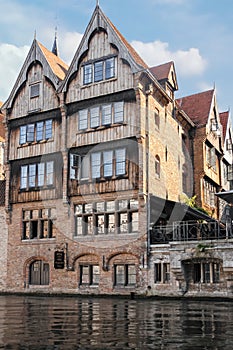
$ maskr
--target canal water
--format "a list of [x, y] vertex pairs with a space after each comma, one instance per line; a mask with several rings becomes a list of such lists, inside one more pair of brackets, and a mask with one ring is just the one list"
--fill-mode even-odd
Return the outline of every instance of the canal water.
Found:
[[0, 349], [24, 349], [32, 350], [53, 349], [69, 350], [79, 349], [83, 350], [132, 349], [138, 350], [161, 349], [180, 349], [184, 350], [205, 349], [216, 349], [233, 350], [233, 302], [227, 301], [159, 300], [137, 300], [110, 298], [48, 297], [18, 296], [0, 296]]

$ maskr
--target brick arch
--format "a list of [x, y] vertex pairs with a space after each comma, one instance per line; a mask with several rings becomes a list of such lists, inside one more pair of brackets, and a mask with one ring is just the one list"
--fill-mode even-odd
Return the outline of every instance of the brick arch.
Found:
[[[112, 261], [116, 260], [115, 261], [121, 261], [122, 263], [122, 259], [124, 261], [126, 260], [121, 258], [121, 257], [126, 256], [134, 258], [135, 259], [132, 259], [134, 263], [139, 263], [140, 259], [140, 256], [138, 254], [126, 252], [122, 251], [123, 252], [118, 252], [113, 254], [108, 257], [107, 262], [108, 266]], [[118, 259], [119, 257], [119, 260]]]
[[73, 260], [72, 267], [74, 268], [77, 262], [83, 262], [81, 263], [85, 262], [87, 263], [94, 262], [98, 262], [100, 265], [101, 259], [100, 261], [100, 256], [96, 255], [98, 254], [90, 253], [84, 253], [77, 255]]

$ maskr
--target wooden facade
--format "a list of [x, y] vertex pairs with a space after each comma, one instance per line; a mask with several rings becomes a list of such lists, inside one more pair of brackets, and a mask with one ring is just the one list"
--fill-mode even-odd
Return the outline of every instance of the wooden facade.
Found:
[[[151, 220], [151, 197], [155, 196], [165, 201], [181, 202], [182, 195], [193, 196], [196, 181], [193, 169], [199, 169], [194, 159], [197, 143], [193, 142], [196, 126], [173, 96], [178, 88], [173, 61], [150, 70], [97, 5], [80, 44], [69, 67], [35, 39], [9, 98], [3, 107], [7, 124], [6, 147], [6, 208], [9, 232], [8, 239], [8, 254], [7, 289], [15, 291], [27, 291], [64, 292], [82, 294], [119, 294], [128, 295], [132, 293], [147, 294], [156, 261], [150, 239], [150, 228], [165, 217], [163, 211], [156, 208], [158, 215]], [[215, 146], [216, 152], [221, 153], [221, 147], [211, 134], [208, 141]], [[208, 177], [214, 176], [209, 169], [204, 169]], [[212, 178], [220, 187], [219, 177]], [[53, 259], [58, 256], [62, 260], [58, 262]], [[166, 262], [170, 258], [167, 251]]]

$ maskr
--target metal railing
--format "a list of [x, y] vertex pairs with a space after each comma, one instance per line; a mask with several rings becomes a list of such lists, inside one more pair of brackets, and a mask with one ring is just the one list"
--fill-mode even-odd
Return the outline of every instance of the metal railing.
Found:
[[232, 225], [227, 225], [225, 226], [216, 221], [212, 221], [207, 223], [201, 223], [190, 221], [185, 222], [175, 222], [171, 225], [161, 226], [155, 226], [151, 229], [150, 234], [150, 243], [153, 244], [166, 243], [178, 241], [213, 240], [233, 238]]

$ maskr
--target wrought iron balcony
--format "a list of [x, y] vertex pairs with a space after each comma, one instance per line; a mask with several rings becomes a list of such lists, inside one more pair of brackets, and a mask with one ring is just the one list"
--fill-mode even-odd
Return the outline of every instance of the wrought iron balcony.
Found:
[[207, 223], [202, 223], [191, 221], [185, 221], [181, 222], [174, 222], [173, 225], [159, 226], [155, 226], [151, 229], [150, 234], [150, 244], [161, 244], [178, 241], [192, 241], [211, 240], [228, 239], [233, 238], [232, 226], [230, 225], [225, 226], [220, 223], [216, 221], [211, 221]]

